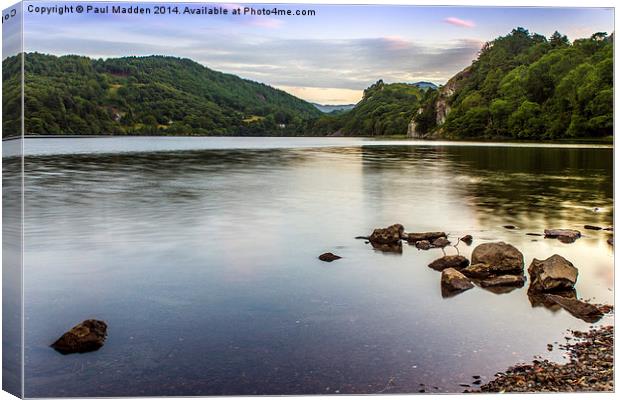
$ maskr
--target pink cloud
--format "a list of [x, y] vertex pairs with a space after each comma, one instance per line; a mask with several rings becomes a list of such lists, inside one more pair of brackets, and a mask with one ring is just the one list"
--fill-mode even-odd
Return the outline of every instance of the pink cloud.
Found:
[[446, 23], [451, 24], [457, 26], [468, 28], [472, 28], [476, 26], [474, 22], [473, 21], [465, 20], [460, 19], [455, 17], [449, 17], [442, 20]]

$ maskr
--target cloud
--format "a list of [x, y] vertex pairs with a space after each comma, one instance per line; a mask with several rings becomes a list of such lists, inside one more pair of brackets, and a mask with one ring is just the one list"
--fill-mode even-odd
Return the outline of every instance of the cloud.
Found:
[[147, 37], [148, 32], [143, 32], [134, 24], [129, 27], [123, 26], [119, 34], [104, 35], [97, 31], [89, 31], [79, 27], [67, 25], [52, 32], [42, 26], [30, 25], [28, 31], [27, 51], [36, 51], [60, 55], [65, 54], [80, 54], [98, 58], [158, 54], [190, 58], [210, 68], [279, 87], [340, 89], [346, 91], [337, 93], [338, 98], [351, 97], [354, 93], [364, 89], [379, 79], [389, 82], [413, 82], [421, 80], [443, 83], [466, 66], [470, 64], [483, 44], [481, 41], [464, 39], [429, 44], [397, 36], [339, 39], [333, 38], [309, 39], [248, 35], [244, 32], [219, 29], [207, 30], [201, 27], [199, 31], [183, 30], [168, 32], [169, 27], [163, 26], [160, 35]]
[[449, 17], [442, 20], [446, 23], [457, 26], [462, 27], [469, 28], [473, 28], [476, 26], [474, 22], [469, 20], [465, 20], [454, 17]]

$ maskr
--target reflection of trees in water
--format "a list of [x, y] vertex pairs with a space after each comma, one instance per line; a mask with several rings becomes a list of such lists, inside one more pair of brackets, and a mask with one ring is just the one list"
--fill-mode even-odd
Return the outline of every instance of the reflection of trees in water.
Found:
[[[603, 224], [612, 224], [613, 186], [613, 149], [545, 148], [496, 148], [470, 147], [460, 148], [455, 152], [457, 160], [466, 164], [465, 173], [468, 191], [471, 195], [470, 204], [476, 207], [481, 217], [496, 220], [495, 225], [507, 221], [517, 225], [541, 228], [560, 225], [589, 222]], [[602, 209], [598, 213], [594, 212], [595, 207]]]
[[417, 147], [408, 146], [396, 147], [363, 147], [364, 173], [381, 173], [396, 169], [411, 178], [406, 181], [393, 180], [386, 182], [369, 181], [374, 190], [394, 195], [394, 184], [420, 185], [420, 197], [426, 197], [429, 207], [433, 206], [433, 193], [440, 193], [444, 196], [459, 196], [464, 204], [475, 208], [477, 217], [487, 226], [502, 225], [509, 222], [521, 227], [535, 227], [540, 230], [546, 227], [561, 225], [577, 221], [605, 225], [611, 224], [613, 197], [613, 150], [608, 148], [564, 148], [471, 146]]

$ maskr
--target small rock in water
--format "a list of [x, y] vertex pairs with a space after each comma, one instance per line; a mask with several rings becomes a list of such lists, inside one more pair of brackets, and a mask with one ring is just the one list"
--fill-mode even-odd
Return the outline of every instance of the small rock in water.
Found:
[[478, 379], [478, 380], [473, 381], [472, 383], [475, 385], [479, 385], [481, 384], [481, 380]]
[[403, 225], [399, 224], [395, 224], [385, 228], [376, 228], [368, 239], [371, 243], [384, 244], [394, 244], [398, 243], [401, 239], [404, 233], [404, 229]]
[[423, 240], [415, 242], [416, 249], [417, 248], [421, 250], [429, 250], [431, 247], [431, 243], [427, 240]]
[[588, 224], [584, 225], [584, 229], [593, 230], [601, 230], [602, 228], [602, 227], [591, 225], [586, 225]]
[[460, 240], [469, 246], [470, 245], [472, 244], [473, 240], [473, 239], [472, 235], [466, 235], [462, 237], [461, 236]]
[[321, 254], [318, 258], [319, 258], [319, 260], [326, 262], [331, 262], [339, 259], [343, 257], [341, 257], [330, 252], [329, 252]]
[[425, 240], [430, 242], [441, 237], [448, 237], [444, 232], [420, 232], [418, 233], [409, 233], [405, 235], [405, 238], [408, 242], [413, 243]]
[[522, 275], [502, 275], [487, 279], [480, 282], [480, 286], [485, 287], [490, 287], [511, 286], [520, 287], [524, 285], [525, 281], [525, 277]]
[[512, 225], [504, 225], [503, 227], [506, 229], [513, 230], [511, 229], [516, 229], [516, 226]]
[[575, 241], [581, 237], [581, 233], [577, 230], [567, 229], [544, 229], [545, 238], [556, 238], [565, 243], [571, 243]]
[[438, 248], [443, 248], [449, 245], [450, 243], [450, 241], [443, 237], [439, 237], [441, 238], [436, 239], [432, 242], [432, 246]]
[[99, 320], [89, 319], [75, 326], [65, 333], [50, 346], [62, 354], [81, 353], [95, 351], [102, 347], [105, 341], [107, 334], [107, 324]]
[[613, 237], [609, 237], [611, 238], [608, 238], [607, 242], [608, 244], [613, 246], [614, 242], [613, 244]]
[[586, 322], [592, 323], [596, 322], [602, 318], [603, 314], [596, 306], [577, 299], [569, 298], [564, 297], [552, 294], [546, 294], [545, 298], [556, 303], [566, 310], [575, 317], [581, 319]]
[[442, 271], [441, 280], [442, 288], [451, 291], [462, 291], [470, 289], [474, 287], [474, 286], [467, 277], [462, 274], [454, 268], [447, 268]]
[[469, 260], [463, 256], [459, 255], [448, 255], [435, 260], [428, 265], [429, 267], [438, 271], [442, 271], [448, 268], [453, 268], [458, 270], [467, 267], [469, 264]]
[[543, 236], [543, 234], [537, 233], [526, 233], [526, 235], [531, 236]]

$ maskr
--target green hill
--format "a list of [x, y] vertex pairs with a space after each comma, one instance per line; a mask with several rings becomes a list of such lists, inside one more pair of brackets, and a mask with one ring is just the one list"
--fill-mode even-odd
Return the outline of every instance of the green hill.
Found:
[[517, 28], [508, 35], [489, 42], [481, 50], [477, 59], [472, 64], [423, 102], [422, 112], [414, 118], [414, 137], [439, 137], [455, 139], [468, 138], [503, 138], [533, 140], [546, 140], [605, 137], [613, 134], [613, 34], [596, 33], [589, 38], [576, 40], [571, 45], [566, 36], [556, 32], [548, 39], [541, 35], [533, 34], [522, 28]]
[[[219, 135], [290, 135], [304, 120], [318, 116], [322, 113], [311, 104], [270, 86], [212, 70], [190, 60], [164, 56], [132, 57], [98, 60], [72, 55], [59, 57], [28, 52], [25, 56], [25, 125], [27, 134], [166, 134]], [[3, 61], [3, 76], [5, 83], [3, 106], [9, 116], [3, 127], [5, 135], [18, 127], [16, 118], [10, 118], [10, 111], [18, 105], [19, 97], [14, 95], [18, 90], [19, 64], [14, 56]]]
[[356, 104], [354, 108], [347, 112], [335, 115], [326, 115], [312, 122], [306, 130], [313, 133], [333, 135], [356, 136], [372, 136], [403, 135], [407, 133], [408, 125], [418, 109], [420, 100], [424, 98], [426, 89], [419, 88], [416, 84], [397, 83], [387, 84], [380, 80], [365, 90], [362, 100]]

